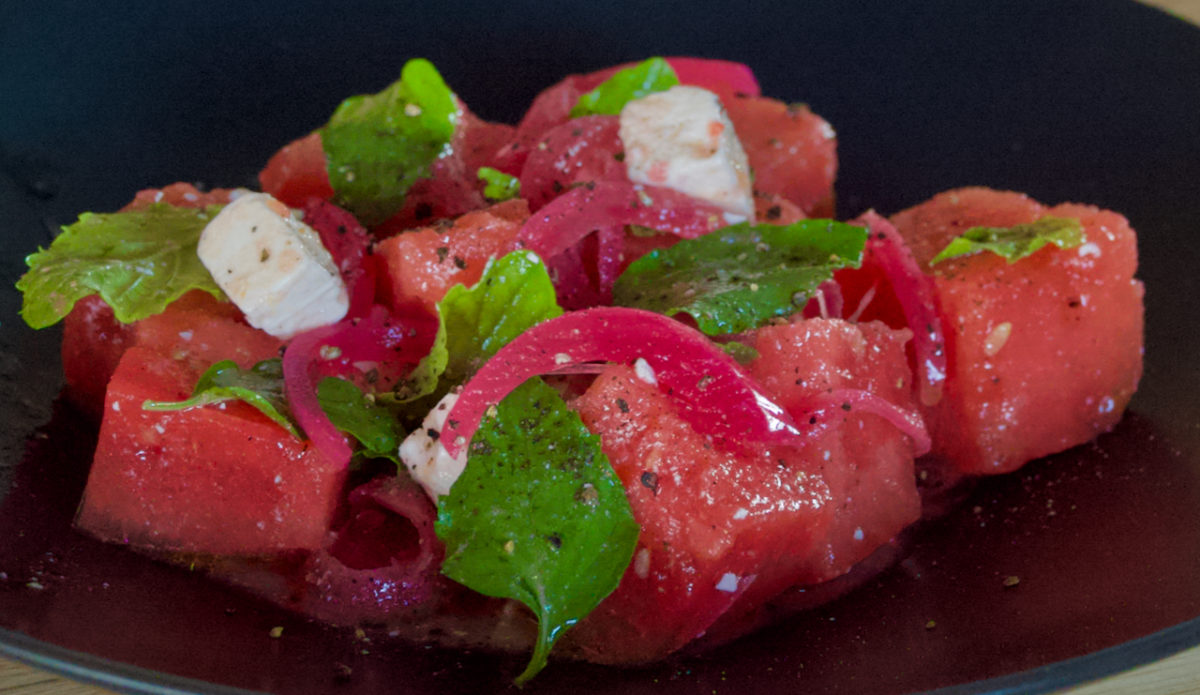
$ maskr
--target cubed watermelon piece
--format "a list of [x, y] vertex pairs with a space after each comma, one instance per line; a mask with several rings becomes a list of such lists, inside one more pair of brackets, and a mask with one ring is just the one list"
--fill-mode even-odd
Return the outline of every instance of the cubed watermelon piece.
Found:
[[836, 135], [831, 125], [804, 105], [787, 103], [763, 97], [742, 96], [726, 101], [727, 111], [745, 151], [754, 174], [754, 188], [757, 193], [777, 195], [795, 204], [809, 217], [832, 217], [834, 213], [833, 185], [837, 170]]
[[109, 385], [96, 453], [76, 521], [77, 527], [103, 540], [155, 551], [231, 555], [255, 555], [321, 547], [344, 482], [347, 470], [329, 464], [322, 455], [249, 406], [239, 402], [168, 412], [142, 410], [144, 400], [181, 400], [189, 395], [199, 374], [185, 362], [146, 348], [131, 347], [124, 353]]
[[62, 357], [68, 396], [86, 412], [98, 417], [101, 413], [106, 387], [126, 348], [136, 345], [182, 361], [191, 369], [201, 371], [217, 361], [231, 358], [245, 369], [258, 361], [279, 355], [281, 341], [244, 323], [241, 314], [233, 304], [217, 300], [205, 292], [191, 291], [172, 304], [163, 312], [131, 324], [122, 324], [116, 321], [112, 309], [97, 296], [90, 296], [77, 303], [64, 322]]
[[[1117, 424], [1141, 377], [1143, 346], [1143, 285], [1134, 277], [1137, 261], [1136, 235], [1126, 219], [1118, 214], [1083, 205], [1062, 205], [1048, 209], [1020, 194], [976, 188], [945, 192], [891, 218], [919, 261], [934, 277], [950, 359], [944, 398], [924, 411], [934, 442], [933, 456], [964, 472], [981, 474], [1009, 472], [1029, 461], [1088, 441]], [[927, 262], [955, 237], [972, 226], [1008, 226], [1031, 222], [1044, 216], [1079, 218], [1087, 240], [1083, 245], [1066, 249], [1048, 246], [1014, 263], [987, 252], [946, 260], [930, 268]]]
[[378, 300], [399, 314], [415, 305], [434, 311], [437, 303], [454, 284], [471, 285], [478, 281], [489, 259], [501, 256], [515, 248], [516, 236], [529, 213], [525, 201], [516, 199], [463, 215], [451, 225], [440, 225], [407, 232], [389, 238], [377, 244], [374, 251], [382, 272]]
[[[851, 413], [841, 427], [841, 437], [821, 445], [819, 471], [829, 485], [838, 506], [827, 535], [822, 541], [823, 551], [815, 555], [800, 581], [807, 583], [826, 581], [842, 574], [917, 519], [921, 513], [913, 466], [913, 444], [890, 423], [876, 415]], [[760, 354], [748, 367], [765, 392], [791, 413], [831, 390], [852, 388], [868, 391], [905, 410], [917, 411], [912, 389], [912, 377], [904, 349], [912, 334], [907, 329], [893, 330], [879, 322], [857, 324], [835, 319], [811, 319], [783, 325], [763, 327], [754, 332], [752, 345]], [[810, 455], [811, 444], [801, 454]]]
[[[601, 436], [603, 449], [623, 482], [635, 516], [642, 528], [634, 559], [617, 589], [567, 637], [588, 659], [614, 664], [657, 660], [711, 629], [736, 635], [739, 625], [756, 620], [755, 609], [793, 584], [823, 581], [846, 571], [918, 518], [920, 506], [913, 474], [913, 444], [890, 423], [874, 415], [849, 412], [837, 427], [811, 430], [798, 447], [778, 447], [753, 454], [734, 454], [716, 448], [681, 419], [670, 398], [625, 367], [611, 367], [574, 403], [585, 423]], [[785, 407], [800, 409], [810, 397], [840, 388], [866, 389], [903, 408], [913, 408], [904, 346], [909, 333], [874, 324], [862, 327], [840, 321], [816, 320], [759, 330], [754, 342], [761, 356], [749, 367], [766, 392]]]

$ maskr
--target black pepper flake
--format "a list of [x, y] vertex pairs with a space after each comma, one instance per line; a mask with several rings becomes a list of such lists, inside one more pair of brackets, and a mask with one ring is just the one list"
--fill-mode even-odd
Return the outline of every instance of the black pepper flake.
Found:
[[440, 436], [440, 432], [436, 429], [432, 428], [429, 428], [425, 431], [428, 437], [433, 440], [438, 440]]
[[561, 193], [564, 189], [564, 188], [561, 182], [557, 180], [553, 180], [551, 185], [552, 191], [556, 194]]
[[428, 203], [419, 203], [414, 210], [414, 218], [417, 220], [426, 220], [433, 216], [433, 207]]
[[618, 398], [616, 401], [617, 406], [622, 413], [626, 413], [630, 412], [630, 408], [627, 402], [623, 398]]
[[847, 411], [847, 412], [851, 410], [851, 404], [848, 402], [846, 402], [841, 405], [842, 410]]
[[253, 225], [250, 230], [251, 234], [257, 233], [258, 227], [257, 225]]
[[348, 231], [345, 225], [339, 224], [337, 228], [337, 234], [340, 235], [345, 235]]
[[449, 248], [444, 246], [436, 248], [436, 252], [438, 259], [438, 263], [444, 262], [447, 257], [449, 253]]
[[614, 160], [618, 162], [625, 162], [625, 153], [622, 151], [613, 154]]
[[550, 545], [557, 549], [561, 548], [563, 542], [561, 536], [556, 532], [546, 537], [546, 538]]
[[818, 420], [816, 416], [814, 415], [809, 418], [808, 424], [812, 425], [816, 424]]
[[651, 490], [657, 496], [659, 489], [659, 482], [657, 474], [650, 471], [645, 471], [640, 477], [640, 483], [645, 487]]
[[782, 213], [782, 209], [780, 205], [773, 205], [767, 209], [766, 214], [766, 219], [772, 221], [777, 220], [781, 217]]
[[453, 262], [456, 267], [460, 269], [466, 269], [468, 264], [466, 260], [460, 257], [456, 256], [453, 258]]

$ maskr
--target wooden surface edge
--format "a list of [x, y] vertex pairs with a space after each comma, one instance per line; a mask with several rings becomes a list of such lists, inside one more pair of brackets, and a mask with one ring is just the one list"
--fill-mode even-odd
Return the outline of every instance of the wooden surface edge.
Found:
[[[1058, 691], [1063, 694], [1076, 695], [1124, 695], [1134, 693], [1144, 695], [1200, 695], [1200, 647], [1193, 647], [1168, 658], [1088, 684]], [[81, 683], [8, 659], [0, 658], [0, 695], [115, 695], [112, 691]], [[1200, 25], [1200, 0], [1140, 0], [1192, 22]]]

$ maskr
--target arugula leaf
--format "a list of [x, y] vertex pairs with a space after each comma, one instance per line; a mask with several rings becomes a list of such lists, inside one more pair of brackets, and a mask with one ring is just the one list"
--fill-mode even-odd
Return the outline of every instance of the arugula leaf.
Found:
[[484, 195], [487, 199], [498, 202], [512, 199], [518, 197], [520, 193], [520, 179], [493, 168], [487, 166], [478, 168], [477, 177], [486, 182]]
[[402, 389], [401, 402], [407, 402], [433, 394], [433, 401], [447, 393], [452, 385], [465, 381], [489, 357], [528, 328], [562, 313], [546, 267], [536, 255], [529, 251], [516, 251], [488, 262], [479, 282], [469, 289], [461, 285], [453, 286], [438, 304], [439, 328], [430, 352], [417, 366]]
[[1073, 218], [1044, 217], [1034, 222], [1006, 228], [988, 227], [972, 227], [952, 241], [929, 262], [931, 266], [947, 259], [988, 251], [1005, 258], [1010, 264], [1030, 255], [1048, 244], [1053, 244], [1061, 248], [1071, 248], [1083, 244], [1086, 239], [1080, 222]]
[[415, 181], [430, 176], [432, 163], [447, 151], [461, 113], [455, 96], [429, 60], [414, 59], [405, 63], [399, 80], [377, 94], [351, 97], [341, 104], [321, 133], [329, 180], [336, 194], [334, 201], [346, 208], [369, 227], [381, 223], [400, 209], [407, 191]]
[[635, 66], [618, 71], [591, 91], [581, 96], [569, 114], [571, 118], [589, 115], [618, 115], [626, 103], [655, 92], [664, 91], [680, 83], [676, 73], [667, 61], [660, 57], [653, 57]]
[[399, 465], [398, 448], [404, 433], [396, 416], [386, 408], [376, 403], [351, 382], [335, 377], [326, 377], [318, 384], [317, 395], [320, 406], [337, 429], [352, 436], [362, 445], [361, 454], [369, 458], [388, 458]]
[[615, 305], [643, 308], [668, 315], [684, 312], [694, 317], [700, 330], [709, 335], [736, 333], [762, 325], [773, 317], [789, 315], [803, 308], [814, 290], [831, 277], [835, 269], [860, 266], [868, 230], [829, 220], [804, 220], [785, 226], [741, 224], [730, 226], [698, 238], [684, 240], [668, 248], [653, 251], [632, 263], [616, 281], [613, 292]]
[[281, 358], [271, 358], [258, 363], [244, 371], [233, 360], [224, 360], [211, 365], [198, 379], [191, 398], [178, 402], [146, 400], [142, 409], [154, 411], [172, 411], [183, 410], [231, 400], [241, 400], [254, 407], [298, 439], [302, 436], [294, 423], [284, 393], [284, 384]]
[[83, 213], [74, 224], [65, 227], [47, 249], [41, 249], [25, 258], [29, 269], [15, 285], [23, 294], [22, 318], [33, 328], [47, 327], [64, 318], [78, 300], [96, 293], [111, 307], [118, 321], [128, 323], [162, 312], [166, 306], [189, 290], [201, 289], [223, 299], [223, 294], [197, 256], [200, 233], [221, 208], [213, 205], [203, 209], [175, 207], [164, 203], [156, 203], [144, 209], [108, 214]]
[[484, 595], [516, 599], [530, 608], [538, 617], [538, 638], [530, 663], [515, 682], [524, 684], [545, 666], [548, 654], [557, 639], [615, 589], [633, 554], [639, 531], [622, 486], [601, 449], [599, 438], [588, 430], [551, 387], [535, 377], [519, 387], [498, 405], [495, 417], [486, 418], [473, 437], [467, 467], [448, 495], [440, 498], [436, 532], [447, 548], [442, 573]]

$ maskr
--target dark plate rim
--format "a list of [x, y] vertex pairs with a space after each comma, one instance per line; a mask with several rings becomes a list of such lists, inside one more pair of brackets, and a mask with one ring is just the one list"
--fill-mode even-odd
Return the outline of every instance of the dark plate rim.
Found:
[[[1038, 667], [987, 679], [926, 691], [926, 695], [949, 695], [1026, 693], [1032, 695], [1085, 684], [1168, 658], [1200, 644], [1200, 617], [1091, 653]], [[0, 627], [0, 655], [39, 669], [77, 681], [135, 695], [261, 695], [263, 691], [247, 690], [142, 667], [67, 648], [34, 638], [20, 632]]]

